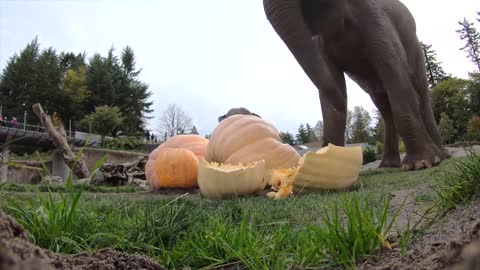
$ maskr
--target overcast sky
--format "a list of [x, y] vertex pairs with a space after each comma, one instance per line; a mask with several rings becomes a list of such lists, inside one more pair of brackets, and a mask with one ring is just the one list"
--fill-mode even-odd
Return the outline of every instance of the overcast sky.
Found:
[[[295, 133], [300, 123], [309, 123], [313, 125], [322, 117], [317, 91], [265, 18], [261, 0], [205, 0], [109, 1], [78, 0], [36, 1], [0, 0], [0, 70], [4, 67], [9, 57], [20, 50], [37, 35], [42, 48], [53, 46], [59, 51], [87, 52], [89, 57], [98, 52], [104, 55], [113, 44], [118, 54], [125, 45], [130, 45], [136, 53], [138, 67], [142, 67], [141, 80], [149, 84], [153, 95], [155, 117], [149, 124], [150, 129], [159, 129], [158, 118], [169, 103], [177, 103], [190, 115], [202, 135], [210, 133], [217, 124], [217, 117], [226, 113], [229, 108], [242, 106], [248, 108], [276, 125], [278, 129]], [[455, 31], [458, 27], [457, 22], [465, 17], [472, 21], [477, 18], [476, 11], [480, 11], [480, 0], [403, 0], [416, 19], [419, 39], [433, 45], [446, 71], [464, 79], [475, 68], [459, 48], [463, 45]], [[355, 83], [347, 80], [349, 108], [360, 105], [370, 111], [375, 108], [369, 97]]]

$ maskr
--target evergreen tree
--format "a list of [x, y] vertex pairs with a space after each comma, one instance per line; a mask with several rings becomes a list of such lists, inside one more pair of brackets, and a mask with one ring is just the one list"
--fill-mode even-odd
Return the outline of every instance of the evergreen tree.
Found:
[[311, 125], [307, 123], [305, 129], [307, 134], [308, 140], [308, 142], [313, 142], [318, 140], [317, 135], [316, 137], [314, 129], [310, 126]]
[[287, 132], [280, 132], [280, 139], [281, 139], [283, 143], [291, 145], [295, 145], [295, 141], [294, 137], [291, 133]]
[[304, 125], [302, 124], [301, 124], [298, 129], [298, 132], [296, 136], [296, 140], [298, 144], [305, 144], [309, 142], [309, 137], [306, 129]]
[[421, 41], [421, 46], [423, 50], [424, 54], [426, 68], [427, 74], [427, 78], [430, 88], [438, 84], [438, 83], [451, 77], [451, 75], [447, 75], [442, 67], [440, 62], [438, 62], [436, 58], [437, 56], [436, 52], [432, 49], [432, 45], [425, 44]]
[[474, 24], [469, 22], [465, 17], [463, 22], [458, 22], [462, 29], [455, 31], [460, 34], [460, 38], [466, 42], [465, 46], [460, 49], [461, 50], [466, 51], [470, 59], [477, 67], [480, 72], [480, 33], [475, 29]]
[[191, 129], [190, 134], [199, 135], [199, 133], [195, 125], [193, 125], [193, 127]]
[[383, 142], [384, 138], [384, 122], [382, 117], [378, 110], [375, 110], [375, 115], [376, 123], [375, 127], [373, 131], [373, 138], [374, 142]]
[[439, 127], [441, 135], [445, 143], [447, 143], [452, 142], [455, 137], [455, 129], [452, 121], [445, 112], [442, 112], [439, 124]]
[[356, 143], [369, 142], [370, 138], [369, 130], [369, 126], [371, 121], [371, 118], [368, 112], [364, 108], [360, 106], [355, 106], [354, 109], [352, 117], [352, 132], [351, 139], [352, 143]]
[[352, 129], [353, 128], [352, 125], [353, 112], [350, 110], [348, 110], [347, 113], [346, 120], [345, 137], [345, 142], [347, 143], [351, 143]]
[[[38, 79], [36, 75], [36, 63], [40, 53], [39, 45], [36, 37], [18, 54], [15, 54], [10, 58], [2, 72], [0, 79], [0, 88], [1, 98], [0, 103], [3, 108], [3, 114], [11, 119], [13, 117], [18, 117], [23, 114], [23, 110], [31, 110], [32, 101], [41, 96], [36, 87]], [[35, 117], [33, 113], [28, 114], [28, 120], [32, 120]]]
[[323, 121], [319, 120], [316, 124], [314, 130], [316, 136], [319, 141], [323, 141]]

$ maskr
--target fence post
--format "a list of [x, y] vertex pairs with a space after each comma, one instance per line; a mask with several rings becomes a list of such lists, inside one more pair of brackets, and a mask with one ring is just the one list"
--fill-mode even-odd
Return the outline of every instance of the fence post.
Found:
[[27, 111], [24, 111], [24, 121], [23, 130], [26, 130], [26, 123]]

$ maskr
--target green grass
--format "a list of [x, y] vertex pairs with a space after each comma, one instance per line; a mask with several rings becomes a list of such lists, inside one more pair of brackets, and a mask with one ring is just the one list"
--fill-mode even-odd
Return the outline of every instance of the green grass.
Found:
[[[435, 185], [438, 178], [457, 167], [459, 163], [471, 161], [471, 157], [460, 159], [451, 159], [432, 169], [413, 172], [401, 172], [395, 169], [369, 171], [361, 173], [360, 182], [349, 192], [326, 192], [295, 196], [284, 200], [272, 200], [260, 197], [246, 197], [227, 200], [211, 200], [194, 196], [169, 197], [146, 193], [112, 194], [84, 193], [92, 186], [76, 186], [69, 184], [62, 188], [46, 187], [48, 191], [42, 193], [28, 185], [0, 185], [0, 207], [16, 218], [31, 234], [32, 241], [45, 248], [64, 253], [75, 253], [109, 248], [149, 256], [170, 269], [188, 266], [194, 269], [207, 269], [227, 267], [254, 269], [287, 269], [291, 267], [306, 269], [333, 267], [352, 269], [367, 258], [381, 254], [392, 244], [397, 244], [404, 253], [409, 244], [427, 230], [437, 219], [424, 216], [419, 220], [393, 232], [394, 224], [403, 205], [395, 205], [393, 209], [390, 204], [391, 193], [399, 189], [416, 189]], [[417, 202], [432, 204], [437, 200], [434, 193], [419, 194], [413, 199]], [[16, 192], [22, 188], [33, 188], [28, 192]]]
[[[8, 204], [6, 211], [17, 219], [32, 235], [32, 241], [41, 246], [58, 252], [73, 253], [85, 250], [92, 251], [108, 247], [132, 253], [136, 252], [150, 256], [169, 268], [176, 268], [187, 265], [196, 269], [204, 267], [209, 268], [230, 264], [237, 264], [252, 269], [282, 269], [286, 265], [301, 267], [337, 266], [352, 268], [360, 259], [380, 253], [390, 234], [393, 218], [388, 219], [389, 196], [378, 196], [362, 192], [355, 192], [331, 196], [328, 204], [318, 195], [311, 195], [279, 201], [274, 201], [262, 198], [240, 198], [224, 201], [182, 198], [170, 199], [151, 197], [141, 200], [117, 199], [85, 196], [69, 187], [65, 193], [53, 194], [18, 200], [7, 196]], [[305, 203], [311, 203], [308, 216], [303, 216]]]
[[[54, 192], [61, 191], [65, 193], [66, 189], [65, 185], [58, 185], [36, 184], [38, 185], [30, 184], [5, 183], [0, 185], [0, 191], [23, 192], [48, 192], [49, 190]], [[82, 190], [86, 192], [97, 193], [131, 193], [143, 191], [144, 190], [135, 186], [100, 186], [88, 184], [76, 184], [72, 187], [76, 190]]]
[[436, 179], [435, 194], [436, 192], [436, 201], [439, 208], [447, 211], [453, 208], [457, 205], [469, 205], [480, 197], [480, 155], [475, 153], [471, 148], [467, 148], [467, 158], [462, 160], [455, 160], [453, 167], [449, 170], [445, 170], [443, 176]]

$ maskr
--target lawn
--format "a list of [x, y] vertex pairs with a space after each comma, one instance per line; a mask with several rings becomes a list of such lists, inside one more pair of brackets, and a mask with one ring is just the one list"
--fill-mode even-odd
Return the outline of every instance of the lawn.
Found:
[[[438, 198], [437, 194], [445, 194], [460, 190], [464, 196], [472, 190], [449, 184], [444, 172], [455, 172], [459, 161], [478, 165], [471, 172], [480, 172], [480, 159], [458, 158], [448, 160], [431, 169], [414, 172], [401, 172], [397, 169], [375, 170], [363, 172], [358, 183], [348, 192], [328, 192], [309, 194], [300, 194], [284, 200], [273, 200], [262, 197], [247, 197], [224, 200], [209, 200], [195, 194], [161, 195], [157, 193], [89, 186], [58, 188], [49, 192], [45, 188], [17, 185], [0, 185], [0, 208], [16, 218], [31, 234], [32, 242], [44, 248], [63, 253], [93, 252], [107, 247], [126, 252], [147, 255], [167, 268], [172, 269], [188, 266], [194, 269], [211, 269], [215, 268], [284, 269], [295, 267], [302, 269], [317, 269], [323, 267], [355, 268], [364, 260], [396, 248], [407, 249], [409, 243], [427, 228], [433, 214], [424, 219], [420, 218], [422, 213], [431, 206], [438, 206], [437, 212], [445, 212], [459, 201], [454, 198]], [[435, 192], [433, 188], [442, 186], [441, 192]], [[478, 187], [480, 178], [472, 178]], [[480, 194], [471, 193], [472, 201]], [[420, 221], [415, 228], [411, 220]]]

